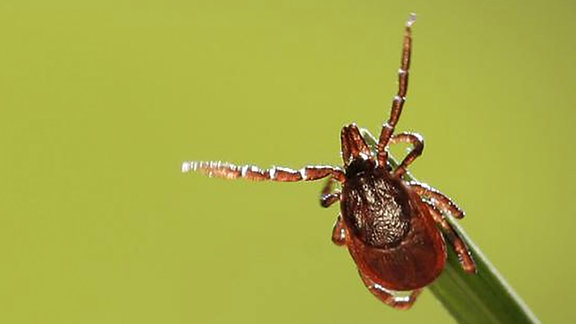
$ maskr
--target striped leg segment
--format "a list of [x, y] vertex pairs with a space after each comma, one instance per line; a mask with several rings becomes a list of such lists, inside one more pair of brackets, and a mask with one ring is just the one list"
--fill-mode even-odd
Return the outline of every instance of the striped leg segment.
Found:
[[424, 141], [421, 135], [415, 133], [403, 132], [401, 133], [395, 134], [391, 137], [390, 142], [391, 144], [400, 143], [407, 143], [412, 145], [412, 148], [406, 156], [394, 171], [394, 176], [401, 178], [406, 172], [407, 167], [418, 157], [422, 154], [424, 147]]
[[448, 213], [455, 218], [460, 219], [464, 217], [465, 215], [464, 211], [449, 198], [442, 193], [438, 190], [426, 184], [421, 183], [412, 181], [407, 184], [420, 196], [425, 199], [430, 201], [430, 203], [444, 213]]
[[322, 207], [327, 208], [334, 204], [335, 203], [340, 200], [341, 196], [341, 194], [340, 190], [333, 190], [333, 183], [336, 181], [332, 178], [330, 178], [326, 183], [323, 188], [321, 192], [320, 199], [320, 203]]
[[406, 97], [407, 92], [412, 44], [411, 27], [415, 21], [416, 17], [412, 13], [406, 23], [403, 46], [401, 61], [401, 66], [398, 72], [398, 91], [396, 96], [394, 97], [389, 118], [382, 128], [378, 143], [378, 163], [382, 166], [386, 166], [386, 162], [388, 157], [388, 153], [386, 149], [389, 140], [393, 133], [400, 116]]
[[339, 168], [330, 166], [307, 166], [299, 170], [295, 170], [282, 167], [273, 167], [269, 169], [263, 170], [255, 166], [249, 165], [240, 166], [228, 163], [216, 161], [204, 162], [191, 161], [193, 162], [184, 162], [182, 166], [182, 172], [198, 171], [211, 177], [215, 177], [229, 179], [236, 179], [241, 178], [253, 181], [266, 181], [264, 180], [283, 182], [310, 181], [316, 180], [330, 176], [339, 181], [345, 181], [345, 176], [344, 171]]
[[425, 203], [427, 204], [432, 215], [437, 224], [441, 227], [449, 242], [452, 246], [456, 252], [459, 258], [462, 268], [467, 272], [472, 273], [476, 273], [476, 267], [475, 263], [472, 258], [466, 244], [452, 226], [446, 219], [438, 208], [430, 202], [426, 201]]

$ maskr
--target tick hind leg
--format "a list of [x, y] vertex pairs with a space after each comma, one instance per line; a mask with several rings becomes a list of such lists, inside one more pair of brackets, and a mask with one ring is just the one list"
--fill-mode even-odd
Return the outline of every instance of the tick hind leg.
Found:
[[[340, 200], [341, 194], [340, 190], [333, 190], [333, 183], [336, 181], [331, 177], [326, 183], [323, 188], [321, 192], [320, 200], [321, 206], [326, 208], [331, 206], [336, 202]], [[340, 246], [345, 245], [346, 241], [346, 235], [343, 220], [341, 215], [339, 215], [333, 228], [332, 235], [332, 240], [335, 245]]]
[[414, 303], [422, 291], [422, 289], [418, 289], [414, 290], [407, 296], [397, 296], [392, 292], [385, 289], [383, 287], [376, 283], [359, 271], [359, 273], [366, 287], [380, 300], [386, 304], [391, 306], [397, 309], [405, 310], [410, 308]]
[[441, 211], [434, 205], [430, 201], [425, 201], [433, 217], [437, 224], [441, 227], [447, 238], [449, 242], [452, 246], [457, 254], [462, 267], [466, 272], [472, 273], [476, 273], [476, 266], [474, 261], [471, 256], [470, 252], [467, 245], [462, 239], [451, 223], [443, 216]]
[[238, 166], [233, 164], [213, 161], [209, 162], [184, 162], [182, 166], [182, 172], [198, 171], [212, 177], [216, 177], [228, 179], [235, 179], [242, 178], [254, 181], [265, 181], [265, 180], [282, 182], [311, 181], [321, 179], [329, 176], [340, 181], [344, 181], [345, 177], [344, 172], [339, 168], [328, 166], [307, 166], [299, 170], [295, 170], [281, 167], [275, 167], [265, 170], [259, 168], [251, 165]]

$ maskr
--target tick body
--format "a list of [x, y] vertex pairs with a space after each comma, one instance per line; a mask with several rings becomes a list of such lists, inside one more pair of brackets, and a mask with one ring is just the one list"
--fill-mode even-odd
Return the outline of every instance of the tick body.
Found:
[[[461, 219], [465, 214], [452, 200], [437, 190], [423, 183], [405, 181], [403, 177], [409, 165], [422, 153], [424, 145], [422, 137], [415, 133], [393, 133], [403, 108], [407, 91], [412, 45], [411, 28], [416, 16], [411, 15], [406, 23], [397, 93], [393, 100], [389, 119], [383, 124], [376, 149], [370, 149], [355, 123], [345, 126], [341, 132], [341, 151], [344, 167], [322, 166], [307, 166], [299, 170], [277, 167], [265, 170], [250, 165], [242, 166], [219, 162], [185, 162], [182, 167], [183, 171], [199, 171], [210, 176], [232, 179], [241, 178], [258, 181], [268, 180], [282, 182], [309, 181], [329, 178], [320, 194], [320, 203], [324, 208], [340, 202], [340, 212], [332, 233], [332, 241], [337, 245], [347, 247], [357, 266], [361, 279], [369, 290], [384, 303], [399, 309], [410, 308], [423, 288], [435, 280], [441, 274], [446, 262], [446, 240], [457, 253], [464, 271], [475, 273], [475, 264], [466, 245], [444, 216], [448, 214]], [[407, 143], [413, 146], [401, 162], [393, 169], [388, 162], [388, 146], [397, 143]], [[399, 296], [398, 292], [410, 292], [405, 296]], [[335, 189], [333, 184], [338, 184], [340, 188]]]
[[420, 198], [416, 195], [398, 179], [390, 176], [386, 170], [376, 167], [371, 160], [354, 160], [346, 170], [346, 185], [343, 189], [341, 199], [341, 218], [336, 226], [346, 229], [344, 242], [348, 247], [364, 279], [395, 291], [404, 291], [418, 289], [433, 281], [439, 274], [444, 266], [446, 255], [444, 242], [427, 208], [422, 208]]

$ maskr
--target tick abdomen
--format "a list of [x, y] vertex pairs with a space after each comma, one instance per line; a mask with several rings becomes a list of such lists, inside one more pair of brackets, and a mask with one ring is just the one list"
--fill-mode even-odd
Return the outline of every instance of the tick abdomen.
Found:
[[398, 245], [408, 233], [410, 229], [410, 218], [411, 212], [406, 192], [402, 185], [390, 177], [385, 170], [376, 169], [373, 164], [368, 161], [354, 161], [346, 171], [347, 181], [343, 189], [342, 208], [342, 213], [348, 228], [352, 230], [365, 244], [375, 247], [392, 247]]
[[375, 163], [368, 160], [358, 160], [352, 162], [346, 170], [346, 181], [342, 191], [341, 205], [343, 218], [349, 233], [348, 247], [363, 276], [387, 289], [402, 291], [417, 289], [433, 281], [440, 273], [445, 262], [446, 254], [442, 237], [428, 211], [418, 205], [419, 197], [408, 189], [398, 178], [391, 177], [386, 170], [375, 167]]

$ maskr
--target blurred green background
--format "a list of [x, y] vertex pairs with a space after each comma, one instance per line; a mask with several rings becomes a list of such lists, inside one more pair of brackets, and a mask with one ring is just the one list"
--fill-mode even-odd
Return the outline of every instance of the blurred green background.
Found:
[[317, 205], [321, 183], [283, 184], [217, 180], [179, 173], [181, 161], [197, 159], [298, 167], [308, 164], [339, 164], [339, 128], [353, 121], [376, 132], [387, 117], [396, 86], [403, 27], [409, 11], [419, 14], [414, 30], [414, 53], [409, 98], [398, 128], [420, 132], [426, 138], [427, 149], [412, 169], [416, 176], [449, 194], [467, 211], [468, 217], [460, 223], [543, 322], [576, 321], [573, 310], [576, 266], [574, 251], [576, 156], [574, 148], [576, 45], [573, 1], [376, 1], [372, 0], [298, 1], [28, 1], [2, 0], [0, 12], [0, 323], [317, 323], [448, 322], [452, 319], [428, 291], [410, 312], [399, 312], [378, 302], [362, 285], [347, 250], [333, 246], [329, 236], [339, 208], [323, 209]]

